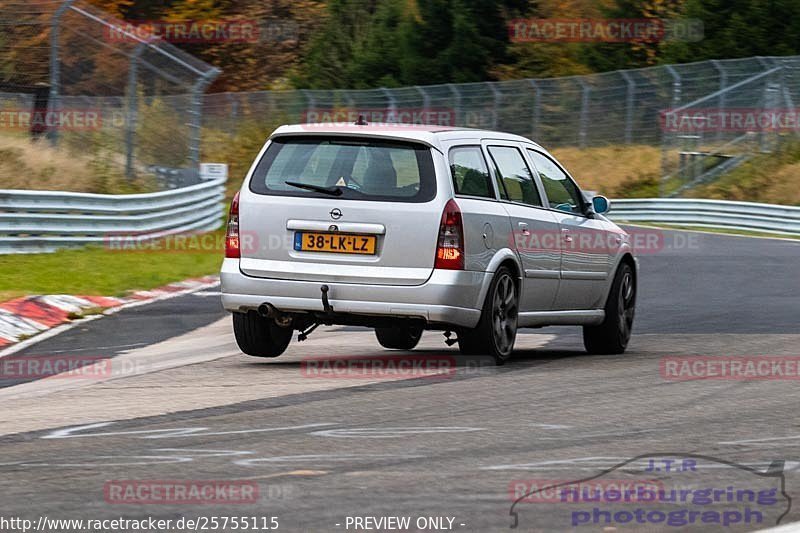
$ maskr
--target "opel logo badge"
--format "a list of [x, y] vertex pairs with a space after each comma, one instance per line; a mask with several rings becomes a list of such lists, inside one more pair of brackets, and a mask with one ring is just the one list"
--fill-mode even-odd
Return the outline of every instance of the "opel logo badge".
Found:
[[335, 220], [339, 220], [343, 215], [342, 211], [338, 208], [333, 208], [329, 213], [332, 219]]

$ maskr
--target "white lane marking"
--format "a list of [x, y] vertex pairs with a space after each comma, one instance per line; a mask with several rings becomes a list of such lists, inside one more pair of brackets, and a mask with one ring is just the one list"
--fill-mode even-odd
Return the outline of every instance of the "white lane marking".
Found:
[[207, 427], [179, 428], [123, 431], [94, 433], [78, 433], [88, 430], [107, 427], [117, 422], [103, 422], [55, 430], [40, 439], [49, 439], [77, 438], [96, 437], [121, 436], [136, 436], [142, 439], [154, 439], [180, 437], [213, 436], [258, 433], [307, 429], [335, 425], [331, 423], [319, 423], [281, 427], [209, 432]]
[[220, 296], [223, 294], [219, 291], [199, 291], [193, 294], [196, 296], [205, 297], [215, 297]]
[[325, 430], [312, 432], [311, 434], [317, 436], [341, 438], [393, 438], [414, 435], [437, 433], [460, 433], [467, 432], [484, 431], [484, 428], [460, 427], [392, 427], [390, 428], [344, 428]]
[[669, 431], [666, 429], [642, 429], [640, 430], [635, 430], [619, 432], [592, 433], [582, 434], [575, 434], [560, 436], [539, 436], [533, 437], [539, 440], [562, 440], [570, 438], [583, 439], [588, 438], [611, 437], [632, 436], [640, 434]]
[[533, 423], [535, 424], [531, 424], [531, 426], [538, 427], [544, 429], [571, 429], [572, 427], [573, 426], [563, 425], [551, 424]]
[[251, 466], [266, 463], [269, 465], [280, 466], [287, 464], [303, 463], [305, 465], [323, 466], [332, 463], [337, 463], [351, 461], [362, 461], [366, 459], [413, 459], [425, 457], [423, 455], [401, 454], [318, 454], [316, 455], [299, 455], [266, 457], [236, 460], [234, 464], [240, 466]]
[[[215, 457], [236, 457], [255, 454], [251, 451], [195, 449], [171, 448], [157, 448], [149, 451], [156, 452], [168, 452], [172, 455], [103, 455], [89, 458], [82, 462], [69, 462], [65, 463], [49, 462], [31, 462], [19, 461], [11, 463], [0, 463], [0, 467], [5, 466], [38, 467], [46, 466], [51, 467], [63, 467], [67, 468], [80, 467], [137, 466], [192, 462], [196, 459], [201, 459]], [[113, 461], [119, 461], [123, 459], [135, 459], [135, 461], [111, 462], [99, 461], [96, 459], [107, 459]]]
[[48, 350], [48, 354], [74, 353], [81, 352], [96, 352], [100, 350], [121, 349], [134, 348], [146, 346], [148, 345], [145, 343], [131, 343], [133, 344], [116, 345], [104, 346], [85, 348], [78, 348], [63, 350]]
[[772, 437], [753, 439], [748, 439], [733, 441], [721, 441], [717, 443], [719, 444], [731, 445], [746, 444], [769, 443], [778, 441], [791, 440], [795, 440], [800, 439], [800, 435], [794, 435], [792, 436], [776, 437]]
[[[106, 459], [119, 462], [104, 462], [100, 461], [90, 462], [68, 462], [64, 463], [50, 462], [20, 462], [15, 466], [28, 467], [52, 467], [75, 468], [103, 467], [116, 466], [138, 466], [168, 464], [192, 462], [192, 457], [152, 455], [101, 455], [91, 459]], [[129, 461], [119, 461], [122, 459], [132, 459]]]

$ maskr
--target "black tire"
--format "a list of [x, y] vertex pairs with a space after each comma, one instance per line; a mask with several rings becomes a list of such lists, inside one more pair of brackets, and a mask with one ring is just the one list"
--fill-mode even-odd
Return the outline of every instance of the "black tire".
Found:
[[633, 270], [628, 263], [622, 263], [617, 270], [608, 299], [605, 306], [605, 318], [603, 323], [597, 326], [584, 326], [583, 331], [584, 346], [589, 354], [622, 354], [626, 350], [631, 334], [635, 312], [635, 304], [637, 287]]
[[233, 313], [233, 327], [236, 341], [241, 351], [250, 356], [271, 358], [280, 356], [286, 349], [291, 341], [294, 329], [278, 327], [271, 319], [263, 318], [254, 311], [246, 313]]
[[519, 304], [519, 292], [517, 283], [511, 271], [505, 267], [501, 267], [495, 275], [488, 290], [478, 325], [472, 329], [463, 329], [458, 332], [458, 342], [461, 353], [465, 355], [488, 355], [493, 357], [497, 365], [502, 365], [511, 357], [516, 335]]
[[400, 326], [396, 327], [379, 327], [375, 328], [375, 333], [378, 341], [384, 348], [402, 350], [411, 350], [415, 348], [422, 336], [423, 328], [419, 326]]

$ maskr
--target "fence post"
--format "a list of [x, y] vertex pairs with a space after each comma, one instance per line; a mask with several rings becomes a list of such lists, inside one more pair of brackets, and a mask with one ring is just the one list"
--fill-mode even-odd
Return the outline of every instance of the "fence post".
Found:
[[139, 43], [136, 47], [130, 59], [128, 82], [128, 107], [126, 115], [125, 134], [125, 143], [126, 155], [125, 174], [128, 179], [133, 179], [135, 176], [134, 159], [136, 130], [138, 122], [138, 61], [145, 49], [153, 39], [152, 37], [149, 41]]
[[498, 129], [499, 121], [499, 113], [500, 103], [502, 99], [502, 94], [496, 86], [494, 82], [484, 82], [487, 83], [493, 95], [493, 107], [492, 128], [490, 129], [496, 130]]
[[585, 148], [586, 144], [588, 123], [588, 119], [589, 97], [591, 88], [582, 77], [578, 77], [578, 83], [582, 89], [580, 119], [579, 128], [579, 148]]
[[316, 100], [309, 90], [305, 89], [301, 89], [300, 92], [305, 97], [306, 101], [306, 108], [305, 113], [301, 113], [300, 122], [310, 122], [309, 117], [309, 111], [316, 111]]
[[430, 105], [430, 97], [421, 86], [415, 85], [414, 87], [421, 95], [423, 99], [423, 112], [427, 113], [431, 110], [429, 109]]
[[[667, 169], [668, 165], [668, 152], [671, 146], [673, 140], [664, 124], [661, 128], [662, 132], [661, 179], [659, 182], [659, 197], [665, 196], [665, 180], [668, 175]], [[678, 107], [681, 101], [681, 77], [673, 65], [665, 65], [665, 69], [672, 76], [672, 108]]]
[[[711, 64], [716, 68], [720, 75], [720, 83], [719, 87], [720, 93], [718, 101], [718, 112], [723, 113], [726, 107], [726, 91], [723, 90], [727, 88], [727, 72], [722, 64], [717, 60], [710, 60]], [[716, 136], [719, 141], [722, 135], [722, 129], [719, 129]]]
[[[71, 5], [76, 0], [64, 0], [55, 12], [51, 21], [50, 46], [50, 78], [49, 109], [56, 114], [60, 108], [60, 69], [59, 46], [60, 20], [64, 13]], [[58, 145], [58, 134], [57, 127], [48, 130], [48, 138], [53, 146]]]
[[462, 97], [457, 84], [450, 83], [447, 84], [454, 96], [454, 110], [455, 114], [454, 119], [454, 123], [450, 126], [454, 126], [465, 123], [461, 120], [462, 116]]
[[199, 77], [192, 87], [191, 96], [190, 122], [189, 157], [191, 168], [199, 170], [200, 158], [201, 128], [202, 126], [202, 108], [203, 104], [202, 95], [206, 89], [220, 73], [219, 69], [213, 68]]
[[634, 103], [636, 86], [635, 82], [628, 72], [624, 71], [619, 71], [627, 85], [626, 98], [625, 135], [624, 133], [625, 144], [632, 144], [633, 115], [634, 113]]
[[230, 124], [229, 129], [229, 134], [234, 135], [236, 131], [236, 124], [238, 120], [239, 114], [239, 103], [238, 99], [233, 95], [235, 94], [227, 91], [226, 98], [230, 106], [230, 110], [229, 121]]
[[534, 90], [534, 97], [533, 102], [532, 115], [531, 138], [538, 141], [536, 138], [539, 129], [541, 102], [541, 88], [538, 82], [534, 79], [530, 79], [529, 82]]
[[393, 94], [389, 89], [385, 87], [381, 87], [380, 90], [385, 96], [388, 102], [387, 114], [387, 118], [386, 122], [390, 122], [389, 117], [394, 117], [395, 120], [397, 120], [397, 110], [396, 99]]

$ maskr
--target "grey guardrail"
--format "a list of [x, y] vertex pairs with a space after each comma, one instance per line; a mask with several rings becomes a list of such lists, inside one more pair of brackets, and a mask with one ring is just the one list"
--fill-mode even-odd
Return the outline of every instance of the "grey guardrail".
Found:
[[648, 222], [716, 228], [745, 230], [781, 234], [800, 235], [800, 207], [745, 202], [699, 199], [617, 199], [611, 201], [611, 208], [608, 217], [615, 221]]
[[14, 190], [0, 190], [0, 254], [48, 252], [63, 247], [110, 243], [125, 244], [126, 240], [147, 240], [174, 234], [215, 230], [221, 226], [225, 211], [224, 199], [226, 177], [220, 177], [187, 187], [146, 194], [114, 195], [48, 191]]

